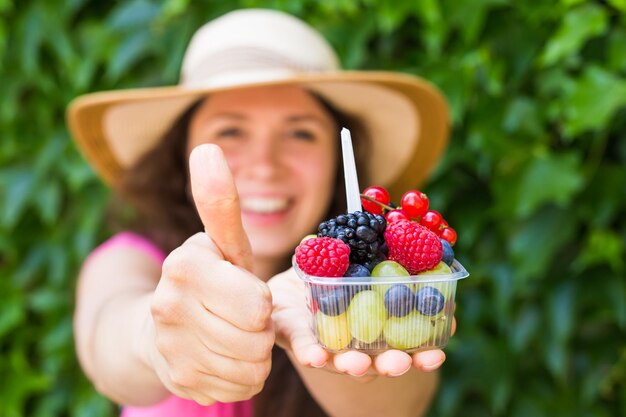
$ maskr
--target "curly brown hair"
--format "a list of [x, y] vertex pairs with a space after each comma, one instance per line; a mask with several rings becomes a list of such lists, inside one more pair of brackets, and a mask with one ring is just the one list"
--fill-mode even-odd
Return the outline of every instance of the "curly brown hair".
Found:
[[[129, 221], [117, 223], [123, 227], [129, 228], [149, 238], [167, 254], [180, 245], [189, 237], [202, 230], [203, 226], [187, 191], [189, 180], [186, 147], [190, 120], [204, 99], [195, 102], [182, 114], [162, 137], [159, 144], [146, 154], [123, 175], [115, 190], [120, 198], [131, 204], [135, 213]], [[274, 346], [272, 357], [272, 369], [262, 392], [254, 398], [255, 417], [317, 417], [326, 415], [309, 393], [284, 351]], [[354, 142], [355, 159], [358, 167], [365, 167], [364, 160], [369, 150], [369, 139], [363, 125], [355, 118], [340, 112], [320, 96], [312, 94], [335, 121], [337, 135], [336, 150], [340, 154], [339, 132], [343, 126], [351, 130]], [[346, 210], [343, 168], [340, 157], [335, 177], [335, 190], [325, 218], [336, 216]], [[367, 172], [360, 170], [361, 183], [368, 183]], [[285, 260], [285, 269], [290, 264], [288, 255]]]

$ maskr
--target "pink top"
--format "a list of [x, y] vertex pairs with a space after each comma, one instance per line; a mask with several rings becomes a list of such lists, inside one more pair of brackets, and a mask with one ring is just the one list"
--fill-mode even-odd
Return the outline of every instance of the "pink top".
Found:
[[[183, 399], [173, 395], [160, 403], [152, 406], [144, 407], [134, 407], [124, 406], [120, 417], [252, 417], [253, 413], [252, 400], [233, 403], [221, 403], [217, 402], [210, 406], [202, 406], [191, 400]], [[165, 258], [165, 254], [152, 242], [141, 236], [131, 232], [122, 232], [117, 234], [96, 248], [92, 254], [97, 252], [105, 248], [116, 247], [132, 247], [140, 250], [147, 254], [156, 262], [161, 264]]]

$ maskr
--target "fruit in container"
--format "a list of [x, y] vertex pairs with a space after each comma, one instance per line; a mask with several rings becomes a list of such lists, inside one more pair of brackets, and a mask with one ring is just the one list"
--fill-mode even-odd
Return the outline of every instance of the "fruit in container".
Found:
[[335, 316], [330, 316], [318, 311], [315, 316], [315, 323], [318, 337], [320, 342], [329, 349], [334, 350], [341, 350], [347, 347], [350, 343], [352, 339], [348, 326], [347, 314], [345, 312]]
[[387, 315], [382, 296], [376, 291], [369, 290], [362, 291], [355, 295], [347, 309], [348, 322], [350, 331], [353, 337], [364, 343], [371, 343], [378, 339], [381, 333], [387, 318]]
[[434, 329], [431, 320], [421, 315], [416, 310], [403, 317], [390, 317], [387, 321], [384, 328], [384, 338], [388, 345], [393, 348], [403, 350], [413, 349], [422, 345], [433, 337]]

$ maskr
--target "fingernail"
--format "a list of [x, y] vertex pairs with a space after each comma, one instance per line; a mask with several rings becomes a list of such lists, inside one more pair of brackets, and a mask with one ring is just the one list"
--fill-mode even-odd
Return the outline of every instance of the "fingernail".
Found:
[[422, 366], [422, 370], [425, 371], [433, 371], [439, 368], [443, 362], [444, 361], [440, 361], [433, 364], [425, 364]]
[[390, 377], [398, 377], [406, 373], [411, 369], [412, 365], [410, 363], [409, 366], [404, 370], [398, 373], [388, 373], [386, 374]]

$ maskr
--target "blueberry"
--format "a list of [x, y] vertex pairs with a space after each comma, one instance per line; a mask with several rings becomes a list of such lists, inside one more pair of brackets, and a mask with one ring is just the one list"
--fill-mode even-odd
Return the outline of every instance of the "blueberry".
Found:
[[330, 316], [337, 316], [345, 311], [352, 295], [343, 287], [320, 286], [315, 288], [313, 294], [317, 302], [318, 308], [323, 313]]
[[360, 264], [350, 264], [345, 274], [344, 273], [344, 277], [369, 277], [370, 275], [370, 270], [366, 267]]
[[427, 316], [433, 316], [439, 313], [443, 308], [445, 302], [445, 298], [441, 292], [437, 289], [433, 287], [429, 286], [425, 286], [419, 290], [416, 296], [417, 304], [417, 308], [420, 313]]
[[440, 239], [442, 246], [443, 251], [442, 260], [445, 263], [449, 266], [451, 266], [454, 260], [454, 252], [450, 244], [444, 239]]
[[413, 310], [415, 297], [413, 291], [405, 285], [401, 284], [395, 284], [386, 291], [384, 298], [384, 303], [390, 315], [398, 317], [403, 317], [409, 314]]

